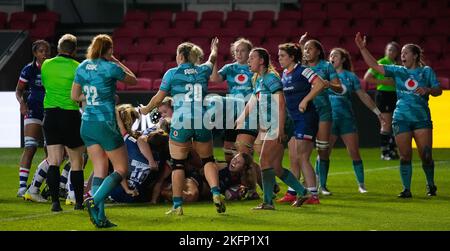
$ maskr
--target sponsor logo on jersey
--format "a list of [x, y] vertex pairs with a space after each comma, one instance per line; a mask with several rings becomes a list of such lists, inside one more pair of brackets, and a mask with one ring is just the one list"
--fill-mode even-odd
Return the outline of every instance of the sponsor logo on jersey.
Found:
[[95, 64], [87, 64], [86, 66], [86, 70], [96, 71], [97, 69], [97, 65]]
[[418, 86], [418, 82], [413, 79], [410, 78], [406, 80], [404, 84], [406, 89], [410, 91], [411, 91], [415, 90]]
[[173, 134], [176, 138], [178, 135], [178, 131], [176, 130], [174, 130]]
[[236, 75], [234, 79], [236, 83], [241, 84], [245, 84], [248, 80], [248, 76], [244, 74], [239, 74], [237, 75]]

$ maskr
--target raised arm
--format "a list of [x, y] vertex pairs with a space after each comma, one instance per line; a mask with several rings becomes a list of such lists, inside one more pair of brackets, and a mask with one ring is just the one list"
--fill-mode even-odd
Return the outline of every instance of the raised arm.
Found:
[[167, 92], [165, 91], [159, 90], [152, 98], [147, 105], [140, 108], [140, 113], [144, 114], [145, 115], [147, 114], [162, 103], [163, 99], [167, 96]]
[[123, 64], [116, 58], [113, 56], [111, 56], [111, 58], [107, 59], [115, 63], [124, 70], [125, 74], [125, 76], [123, 80], [121, 80], [121, 81], [130, 85], [136, 85], [137, 83], [137, 79], [134, 73], [127, 67]]
[[361, 34], [358, 32], [355, 37], [355, 42], [358, 47], [359, 48], [364, 60], [369, 67], [379, 72], [380, 74], [385, 75], [385, 73], [383, 65], [378, 64], [377, 60], [375, 59], [366, 47], [366, 37], [362, 38]]
[[216, 63], [217, 56], [218, 52], [218, 47], [219, 39], [216, 37], [215, 36], [212, 40], [211, 45], [211, 51], [208, 60], [208, 62], [212, 64], [213, 65], [217, 64]]

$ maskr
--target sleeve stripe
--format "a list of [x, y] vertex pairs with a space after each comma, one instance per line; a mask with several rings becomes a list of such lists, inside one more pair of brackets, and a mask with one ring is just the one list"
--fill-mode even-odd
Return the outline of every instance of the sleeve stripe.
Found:
[[310, 83], [312, 83], [317, 76], [317, 74], [312, 70], [308, 68], [305, 68], [302, 73], [303, 76], [307, 78]]

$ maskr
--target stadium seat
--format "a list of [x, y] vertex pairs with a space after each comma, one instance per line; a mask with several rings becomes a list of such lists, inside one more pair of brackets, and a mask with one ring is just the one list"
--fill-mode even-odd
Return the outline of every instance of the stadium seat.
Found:
[[341, 2], [331, 2], [326, 5], [326, 7], [328, 19], [334, 19], [338, 18], [347, 19], [351, 19], [352, 17], [352, 13], [348, 7], [349, 6], [345, 3]]
[[145, 11], [141, 10], [128, 10], [124, 17], [124, 22], [132, 21], [136, 21], [147, 22], [147, 21], [149, 18], [149, 13]]
[[16, 21], [11, 21], [9, 24], [9, 28], [12, 30], [30, 30], [32, 26], [31, 22], [20, 20], [14, 20]]
[[137, 20], [128, 20], [124, 22], [123, 21], [122, 27], [132, 28], [137, 29], [144, 29], [145, 27], [145, 21]]
[[227, 12], [226, 16], [226, 20], [239, 20], [248, 21], [250, 16], [250, 13], [248, 11], [238, 10], [233, 10], [235, 11], [231, 11]]
[[37, 41], [35, 40], [41, 39], [49, 41], [53, 40], [55, 33], [55, 27], [53, 23], [50, 23], [50, 24], [46, 26], [42, 24], [42, 25], [35, 27], [30, 30], [30, 36], [32, 41]]
[[268, 20], [256, 20], [252, 21], [249, 27], [249, 28], [257, 30], [264, 30], [264, 31], [272, 27], [272, 21]]
[[252, 14], [252, 19], [253, 21], [258, 20], [266, 20], [273, 21], [275, 17], [275, 12], [271, 10], [260, 10], [258, 11], [254, 11]]
[[373, 19], [377, 18], [377, 11], [374, 4], [370, 2], [364, 1], [355, 1], [357, 2], [353, 2], [350, 6], [350, 9], [352, 13], [353, 18], [357, 19], [362, 18], [368, 18]]
[[127, 91], [135, 91], [148, 90], [152, 90], [152, 80], [147, 78], [137, 78], [137, 84], [135, 85], [128, 85], [126, 88]]
[[163, 72], [167, 71], [167, 70], [178, 66], [176, 61], [169, 61], [164, 64], [164, 68]]
[[128, 51], [124, 52], [123, 56], [127, 62], [128, 61], [143, 62], [147, 60], [148, 58], [147, 53], [149, 52], [138, 52], [134, 50], [130, 49]]
[[171, 25], [171, 21], [167, 20], [152, 20], [150, 21], [149, 22], [148, 27], [153, 30], [160, 32], [163, 32], [169, 29], [170, 29]]
[[302, 13], [301, 11], [293, 10], [282, 10], [278, 12], [278, 16], [277, 21], [287, 20], [294, 21], [294, 20], [297, 22], [302, 19]]
[[438, 34], [450, 36], [450, 31], [449, 26], [450, 28], [450, 16], [445, 16], [447, 17], [439, 17], [435, 18], [435, 20], [425, 32], [428, 35], [434, 35]]
[[162, 79], [154, 79], [152, 85], [152, 90], [159, 90], [160, 84], [161, 86]]
[[285, 28], [286, 29], [290, 29], [297, 28], [299, 26], [299, 22], [296, 20], [290, 19], [292, 20], [285, 19], [283, 20], [279, 20], [275, 22], [275, 27], [278, 29], [282, 28], [281, 29]]
[[438, 80], [440, 84], [442, 89], [447, 90], [449, 90], [450, 88], [450, 76], [446, 76], [448, 77], [438, 77]]
[[131, 71], [135, 74], [137, 74], [139, 70], [139, 66], [140, 62], [134, 61], [125, 61], [124, 63], [130, 70]]
[[177, 12], [175, 15], [175, 21], [182, 21], [180, 20], [192, 21], [196, 22], [198, 17], [198, 13], [195, 11], [180, 11], [182, 12]]
[[420, 36], [424, 34], [426, 29], [428, 29], [430, 25], [430, 21], [426, 18], [409, 18], [411, 19], [406, 19], [406, 23], [404, 29], [401, 30], [401, 34], [404, 35], [415, 35]]
[[151, 12], [149, 16], [149, 20], [151, 21], [160, 20], [169, 21], [167, 22], [172, 22], [172, 18], [173, 14], [171, 11], [154, 11], [156, 12]]
[[177, 29], [187, 30], [191, 30], [195, 28], [196, 26], [196, 21], [192, 20], [176, 20], [174, 23], [174, 27]]
[[6, 27], [8, 15], [6, 12], [1, 12], [0, 10], [0, 29], [2, 29]]
[[385, 48], [387, 44], [393, 40], [391, 36], [374, 36], [369, 39], [371, 40], [367, 42], [368, 47], [371, 52], [378, 54], [384, 54]]
[[16, 21], [21, 21], [29, 23], [31, 23], [33, 22], [33, 18], [34, 14], [31, 12], [27, 11], [23, 11], [21, 12], [15, 12], [10, 14], [10, 18], [9, 21], [10, 23]]
[[222, 11], [203, 11], [201, 15], [201, 21], [208, 20], [218, 20], [222, 22], [224, 18], [224, 12]]
[[[314, 37], [316, 37], [322, 34], [324, 34], [325, 30], [325, 27], [323, 21], [319, 20], [304, 20], [302, 24], [302, 28], [303, 30], [308, 32], [309, 36]], [[299, 35], [303, 35], [303, 33]]]
[[403, 20], [398, 18], [385, 18], [382, 23], [373, 30], [372, 34], [376, 36], [384, 35], [385, 36], [396, 36], [401, 32], [404, 30], [403, 25]]
[[164, 63], [160, 61], [150, 61], [146, 62], [142, 62], [139, 66], [138, 77], [145, 78], [154, 79], [161, 78], [163, 73]]
[[125, 91], [127, 87], [127, 84], [124, 83], [120, 81], [117, 81], [116, 84], [117, 91]]
[[342, 35], [342, 31], [349, 28], [350, 26], [350, 20], [348, 19], [342, 19], [338, 18], [340, 19], [330, 19], [324, 31], [324, 34], [331, 36], [340, 36]]
[[224, 24], [224, 27], [228, 29], [232, 29], [237, 30], [241, 29], [246, 28], [247, 24], [247, 21], [242, 19], [227, 19]]
[[354, 36], [357, 32], [361, 32], [363, 34], [368, 35], [370, 36], [376, 28], [376, 23], [374, 19], [366, 18], [361, 18], [359, 19], [354, 19], [353, 24], [354, 25], [352, 25], [346, 29], [342, 30], [342, 34], [345, 36]]
[[116, 28], [113, 33], [113, 37], [114, 39], [119, 38], [130, 38], [134, 39], [144, 32], [146, 30], [135, 28], [137, 29], [131, 28], [125, 28], [121, 27], [123, 28]]
[[202, 19], [199, 24], [199, 27], [203, 29], [208, 29], [213, 30], [220, 29], [220, 28], [222, 25], [222, 20], [206, 20]]
[[402, 46], [408, 43], [414, 43], [420, 45], [423, 43], [422, 37], [415, 35], [402, 35], [404, 34], [400, 35], [399, 36], [397, 39], [394, 40], [397, 42]]
[[[340, 47], [341, 45], [341, 37], [339, 36], [328, 35], [326, 36], [322, 36], [318, 37], [318, 39], [324, 48], [326, 54], [329, 54], [330, 50], [336, 47]], [[346, 49], [348, 48], [343, 48]]]
[[51, 21], [57, 23], [60, 21], [60, 14], [56, 12], [50, 11], [42, 11], [44, 12], [40, 12], [36, 13], [36, 18], [35, 22], [40, 21]]

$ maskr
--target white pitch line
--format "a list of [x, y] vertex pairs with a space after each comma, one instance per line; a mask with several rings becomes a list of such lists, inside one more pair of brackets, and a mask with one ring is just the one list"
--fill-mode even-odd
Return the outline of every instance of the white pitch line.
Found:
[[[75, 211], [62, 211], [64, 212], [55, 213], [51, 213], [39, 214], [21, 217], [3, 218], [2, 220], [0, 217], [0, 222], [8, 222], [24, 220], [32, 219], [42, 217], [60, 214], [67, 213], [72, 213]], [[370, 172], [374, 172], [386, 170], [395, 169], [399, 167], [398, 165], [394, 166], [391, 166], [379, 168], [363, 170], [366, 172], [364, 173]], [[355, 172], [349, 171], [345, 172], [340, 172], [330, 173], [329, 176], [340, 175], [352, 174]], [[436, 160], [435, 165], [445, 164], [446, 163], [450, 163], [450, 161], [437, 161]], [[122, 203], [116, 203], [118, 204], [114, 204], [104, 205], [107, 207], [122, 205], [124, 204]]]
[[[397, 166], [389, 166], [380, 168], [364, 169], [365, 174], [366, 173], [369, 172], [373, 172], [386, 170], [395, 169], [399, 168], [399, 165], [395, 165]], [[354, 171], [348, 171], [344, 172], [339, 172], [329, 173], [328, 176], [341, 175], [350, 174], [354, 174]], [[446, 163], [450, 163], [450, 161], [437, 161], [436, 160], [435, 165], [445, 164]]]

